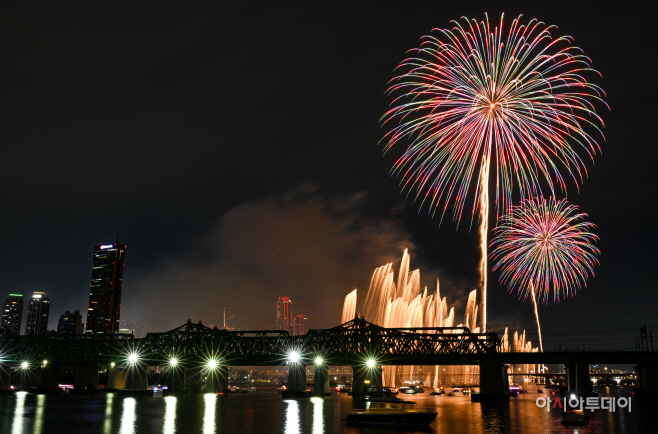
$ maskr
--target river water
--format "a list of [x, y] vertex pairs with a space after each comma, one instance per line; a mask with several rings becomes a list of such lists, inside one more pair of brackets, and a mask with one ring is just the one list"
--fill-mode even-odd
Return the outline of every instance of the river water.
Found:
[[[591, 423], [584, 427], [563, 427], [560, 423], [561, 410], [557, 408], [549, 412], [536, 406], [536, 398], [542, 397], [556, 398], [549, 393], [539, 394], [536, 389], [529, 389], [529, 393], [510, 398], [510, 402], [496, 405], [472, 403], [469, 396], [430, 396], [426, 394], [405, 396], [406, 400], [416, 401], [415, 408], [433, 408], [439, 414], [427, 430], [396, 430], [376, 428], [348, 427], [343, 420], [352, 408], [364, 407], [345, 394], [324, 398], [285, 400], [276, 392], [262, 392], [222, 395], [206, 394], [175, 397], [120, 397], [113, 393], [42, 395], [19, 392], [9, 396], [0, 396], [0, 434], [36, 433], [104, 433], [138, 434], [145, 433], [178, 434], [251, 433], [278, 433], [285, 434], [434, 432], [439, 433], [572, 433], [576, 434], [595, 433], [599, 434], [658, 433], [658, 403], [632, 399], [631, 412], [626, 409], [587, 411]], [[602, 387], [598, 388], [600, 396], [627, 396], [630, 387]]]

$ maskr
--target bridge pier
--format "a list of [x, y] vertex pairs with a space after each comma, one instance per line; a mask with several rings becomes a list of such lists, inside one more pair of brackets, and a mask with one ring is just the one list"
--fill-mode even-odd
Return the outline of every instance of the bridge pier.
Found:
[[[383, 370], [381, 366], [377, 366], [370, 368], [362, 364], [360, 365], [352, 366], [353, 373], [352, 388], [352, 396], [356, 396], [382, 394], [383, 382]], [[367, 390], [373, 387], [378, 389], [372, 393]]]
[[178, 367], [173, 368], [169, 368], [166, 379], [166, 384], [169, 392], [181, 390], [187, 390], [188, 387], [187, 370], [185, 367]]
[[593, 393], [592, 385], [589, 374], [589, 363], [570, 363], [565, 365], [566, 374], [567, 392], [569, 395], [573, 394], [579, 396], [587, 396]]
[[39, 377], [37, 388], [41, 391], [59, 391], [60, 376], [61, 372], [61, 367], [53, 364], [49, 364], [40, 368]]
[[222, 366], [208, 371], [205, 389], [205, 393], [212, 393], [227, 392], [229, 384], [228, 380], [229, 368], [226, 366]]
[[509, 381], [507, 372], [508, 366], [496, 360], [482, 360], [479, 365], [480, 367], [480, 393], [471, 395], [472, 401], [509, 399]]
[[658, 363], [643, 363], [633, 367], [637, 374], [636, 388], [634, 388], [634, 393], [640, 397], [645, 397], [658, 398]]
[[282, 394], [284, 399], [289, 398], [295, 398], [308, 397], [310, 394], [306, 392], [307, 383], [306, 380], [306, 366], [300, 363], [291, 363], [289, 366], [288, 380], [287, 385], [287, 390]]
[[316, 365], [314, 369], [314, 384], [313, 395], [318, 396], [330, 396], [330, 383], [329, 368], [325, 365]]
[[203, 392], [203, 381], [205, 373], [205, 368], [198, 366], [190, 368], [184, 368], [184, 381], [188, 388], [190, 389], [195, 393], [199, 393]]
[[4, 391], [12, 389], [11, 388], [11, 370], [10, 366], [6, 365], [0, 365], [0, 391]]
[[107, 388], [121, 390], [127, 389], [132, 390], [145, 390], [148, 388], [147, 375], [146, 370], [138, 366], [132, 366], [128, 367], [113, 368], [110, 372], [109, 379]]
[[74, 383], [74, 391], [90, 391], [97, 390], [99, 386], [99, 380], [98, 367], [94, 366], [78, 366], [76, 369]]

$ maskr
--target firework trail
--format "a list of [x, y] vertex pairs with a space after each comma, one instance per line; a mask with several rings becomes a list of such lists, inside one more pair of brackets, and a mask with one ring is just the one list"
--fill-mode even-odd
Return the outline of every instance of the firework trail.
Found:
[[432, 215], [439, 211], [441, 220], [452, 203], [452, 221], [460, 222], [467, 201], [472, 201], [471, 222], [479, 213], [481, 245], [480, 324], [486, 331], [487, 242], [490, 200], [489, 195], [490, 183], [495, 179], [496, 216], [510, 209], [513, 193], [523, 199], [540, 195], [544, 185], [553, 195], [557, 188], [565, 192], [565, 176], [579, 184], [587, 174], [582, 154], [591, 160], [599, 149], [595, 136], [601, 136], [602, 119], [596, 114], [595, 103], [605, 104], [603, 89], [585, 79], [587, 75], [599, 73], [590, 68], [590, 61], [579, 48], [571, 46], [571, 36], [553, 38], [550, 32], [556, 29], [533, 19], [523, 25], [518, 17], [506, 28], [502, 16], [498, 26], [491, 28], [487, 17], [483, 22], [465, 19], [461, 22], [452, 21], [453, 29], [435, 29], [435, 36], [422, 37], [420, 48], [410, 50], [408, 58], [401, 62], [387, 92], [394, 99], [381, 120], [389, 129], [383, 138], [385, 152], [404, 147], [392, 170], [401, 180], [402, 189], [409, 195], [413, 190], [422, 207], [427, 204]]
[[494, 229], [494, 238], [491, 245], [494, 249], [490, 254], [495, 263], [493, 271], [501, 270], [500, 281], [511, 290], [517, 289], [521, 297], [525, 299], [530, 294], [533, 300], [539, 330], [539, 323], [536, 297], [542, 297], [545, 303], [552, 288], [554, 301], [574, 295], [576, 290], [585, 284], [590, 273], [594, 275], [593, 267], [599, 263], [596, 257], [601, 252], [593, 244], [599, 238], [589, 231], [596, 226], [591, 223], [582, 221], [588, 214], [578, 213], [578, 206], [568, 205], [566, 200], [557, 201], [552, 197], [547, 200], [543, 198], [536, 198], [524, 201], [518, 206], [513, 207], [509, 213], [501, 218], [501, 224]]

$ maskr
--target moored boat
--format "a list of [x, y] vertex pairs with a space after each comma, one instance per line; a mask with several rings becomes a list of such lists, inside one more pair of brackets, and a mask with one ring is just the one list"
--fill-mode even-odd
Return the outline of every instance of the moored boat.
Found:
[[561, 423], [564, 425], [587, 425], [589, 422], [588, 416], [581, 411], [577, 410], [572, 410], [564, 413], [561, 418]]

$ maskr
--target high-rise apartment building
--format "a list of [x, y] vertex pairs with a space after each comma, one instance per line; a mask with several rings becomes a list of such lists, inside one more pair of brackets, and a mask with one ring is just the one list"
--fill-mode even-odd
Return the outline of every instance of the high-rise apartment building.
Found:
[[118, 244], [118, 239], [114, 244], [100, 245], [95, 247], [90, 288], [90, 294], [86, 325], [85, 334], [108, 333], [117, 333], [120, 325], [120, 314], [123, 272], [126, 245]]
[[300, 314], [295, 317], [294, 334], [300, 336], [298, 335], [303, 335], [307, 333], [308, 331], [308, 319], [305, 314]]
[[79, 335], [83, 334], [83, 329], [82, 316], [78, 310], [71, 312], [67, 310], [64, 314], [60, 316], [58, 324], [57, 332], [58, 334], [75, 335]]
[[28, 304], [27, 316], [25, 332], [26, 335], [32, 334], [43, 335], [47, 333], [48, 322], [49, 316], [50, 300], [46, 297], [46, 293], [42, 292], [34, 292]]
[[19, 335], [22, 321], [23, 307], [23, 294], [10, 294], [5, 303], [2, 314], [2, 322], [1, 327], [7, 329]]
[[278, 297], [277, 303], [276, 326], [276, 330], [285, 330], [292, 334], [293, 321], [292, 310], [292, 302], [290, 298], [286, 296]]

